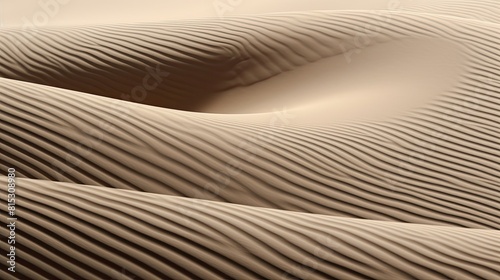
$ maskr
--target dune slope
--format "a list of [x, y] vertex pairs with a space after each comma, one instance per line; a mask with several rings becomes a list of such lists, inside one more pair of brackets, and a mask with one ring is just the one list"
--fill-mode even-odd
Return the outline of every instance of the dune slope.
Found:
[[20, 237], [26, 240], [20, 249], [25, 265], [31, 268], [22, 271], [24, 277], [32, 279], [128, 279], [134, 275], [142, 279], [365, 279], [463, 279], [470, 278], [493, 279], [500, 273], [500, 233], [496, 231], [361, 220], [274, 210], [139, 192], [37, 180], [22, 180], [18, 182], [21, 209], [18, 216], [24, 220]]

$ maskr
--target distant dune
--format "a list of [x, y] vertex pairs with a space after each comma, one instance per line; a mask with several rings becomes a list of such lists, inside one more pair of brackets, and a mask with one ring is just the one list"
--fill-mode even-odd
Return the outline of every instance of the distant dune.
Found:
[[[297, 4], [267, 13], [144, 23], [119, 23], [37, 27], [33, 29], [3, 26], [0, 36], [0, 168], [16, 168], [19, 227], [19, 266], [15, 275], [2, 269], [0, 279], [500, 279], [500, 19], [497, 1], [417, 1], [408, 7], [355, 10], [325, 5], [323, 10], [308, 10]], [[2, 210], [5, 216], [7, 192], [2, 187]], [[10, 249], [2, 242], [2, 252]], [[3, 227], [2, 236], [10, 234]], [[5, 175], [0, 182], [7, 186]]]

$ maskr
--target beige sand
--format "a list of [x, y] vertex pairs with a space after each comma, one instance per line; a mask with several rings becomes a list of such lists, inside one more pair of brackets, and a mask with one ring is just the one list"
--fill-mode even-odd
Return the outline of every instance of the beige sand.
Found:
[[[242, 3], [220, 18], [200, 5], [190, 13], [188, 4], [177, 13], [154, 14], [121, 12], [116, 18], [100, 16], [86, 22], [75, 14], [98, 5], [94, 1], [69, 3], [49, 24], [29, 30], [12, 22], [0, 32], [0, 168], [16, 167], [18, 180], [21, 264], [16, 277], [24, 279], [462, 279], [497, 279], [500, 274], [500, 124], [500, 49], [498, 1], [419, 1], [392, 7], [384, 1], [340, 3], [317, 1], [264, 5], [258, 1]], [[125, 3], [121, 9], [132, 11], [138, 6]], [[15, 279], [3, 269], [0, 279]]]
[[[31, 250], [22, 252], [26, 262], [36, 264], [41, 254], [55, 262], [41, 267], [22, 270], [29, 279], [42, 279], [46, 277], [62, 279], [125, 279], [134, 275], [142, 279], [330, 279], [467, 279], [471, 278], [494, 279], [499, 274], [500, 235], [498, 231], [363, 220], [281, 211], [222, 203], [90, 186], [57, 183], [39, 180], [19, 180], [21, 191], [19, 217], [27, 221], [20, 236]], [[34, 242], [32, 236], [44, 242]]]

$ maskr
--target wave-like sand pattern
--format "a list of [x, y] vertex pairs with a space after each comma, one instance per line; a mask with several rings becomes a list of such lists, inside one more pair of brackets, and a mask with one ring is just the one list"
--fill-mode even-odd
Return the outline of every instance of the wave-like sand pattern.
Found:
[[30, 270], [23, 271], [23, 276], [32, 279], [121, 279], [135, 274], [142, 279], [368, 279], [466, 279], [470, 278], [495, 279], [500, 272], [500, 233], [497, 231], [361, 220], [274, 210], [124, 190], [32, 180], [19, 180], [19, 217], [24, 221], [19, 238], [27, 240], [20, 249], [24, 262], [30, 264]]
[[[312, 11], [171, 22], [46, 28], [29, 31], [12, 28], [0, 32], [0, 169], [15, 167], [18, 176], [19, 232], [19, 267], [16, 275], [0, 271], [0, 279], [413, 279], [498, 279], [500, 274], [500, 75], [500, 40], [496, 1], [451, 1], [399, 11]], [[326, 91], [314, 85], [299, 90], [300, 97], [288, 93], [296, 76], [299, 84], [319, 73], [310, 67], [323, 63], [337, 71]], [[414, 96], [422, 97], [400, 111], [383, 117], [351, 118], [359, 112], [389, 109]], [[275, 99], [291, 108], [274, 112], [253, 106], [253, 95], [262, 104]], [[421, 61], [434, 60], [435, 64], [391, 64], [406, 55], [422, 54]], [[362, 106], [343, 97], [340, 93], [359, 95], [362, 100], [372, 91], [376, 93], [373, 103]], [[389, 76], [378, 75], [374, 84], [366, 76], [382, 73], [382, 64], [392, 71]], [[252, 114], [213, 114], [223, 107]], [[434, 85], [440, 79], [439, 87], [415, 87], [408, 80]], [[347, 112], [342, 120], [337, 113], [344, 106]], [[383, 95], [387, 90], [399, 93], [396, 97]], [[410, 73], [405, 77], [392, 74], [400, 72]], [[366, 88], [348, 86], [367, 83]]]
[[[13, 165], [23, 177], [91, 184], [282, 209], [361, 218], [463, 226], [479, 228], [499, 228], [498, 164], [495, 160], [498, 154], [496, 139], [488, 135], [491, 129], [485, 126], [454, 126], [453, 121], [440, 117], [431, 111], [417, 118], [392, 122], [333, 125], [329, 127], [273, 127], [265, 123], [237, 123], [230, 120], [231, 115], [214, 117], [123, 102], [11, 80], [3, 80], [0, 91], [5, 97], [4, 123], [0, 124], [5, 141], [0, 147], [6, 156], [0, 160], [3, 168]], [[484, 136], [480, 143], [474, 143], [480, 136]]]
[[[494, 26], [463, 20], [424, 14], [417, 16], [412, 12], [319, 12], [288, 13], [275, 15], [228, 18], [221, 20], [205, 20], [142, 24], [50, 28], [33, 30], [15, 29], [5, 29], [0, 36], [1, 53], [0, 75], [4, 77], [156, 105], [177, 109], [196, 110], [205, 102], [220, 91], [251, 84], [320, 59], [353, 51], [357, 53], [369, 45], [382, 41], [421, 36], [445, 38], [468, 44], [468, 48], [479, 48], [473, 53], [486, 55], [478, 59], [483, 63], [492, 59], [489, 52], [484, 54], [484, 48], [495, 48], [498, 41], [497, 30]], [[147, 96], [135, 87], [146, 83]], [[168, 82], [155, 83], [156, 81], [168, 78]]]
[[420, 12], [421, 13], [431, 13], [436, 14], [477, 20], [487, 22], [500, 23], [500, 2], [493, 0], [480, 0], [476, 1], [460, 0], [443, 0], [439, 1], [423, 3], [412, 5], [411, 7], [403, 8], [403, 10]]

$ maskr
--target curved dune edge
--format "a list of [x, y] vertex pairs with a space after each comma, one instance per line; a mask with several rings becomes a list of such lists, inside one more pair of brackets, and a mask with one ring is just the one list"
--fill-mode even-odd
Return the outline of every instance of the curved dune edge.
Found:
[[[325, 127], [286, 125], [287, 113], [246, 115], [239, 122], [230, 115], [197, 114], [142, 105], [11, 80], [1, 79], [0, 94], [5, 96], [4, 122], [0, 124], [5, 141], [0, 146], [6, 156], [0, 159], [1, 167], [15, 166], [19, 177], [23, 177], [88, 184], [289, 210], [369, 219], [401, 221], [428, 224], [452, 225], [475, 228], [500, 228], [500, 216], [497, 174], [499, 164], [495, 160], [497, 141], [490, 136], [491, 130], [483, 125], [455, 127], [447, 120], [427, 115], [414, 119], [380, 123], [364, 123], [341, 124]], [[416, 152], [425, 154], [419, 158], [411, 155]], [[473, 142], [483, 135], [480, 144]], [[462, 114], [465, 119], [474, 115]]]
[[[24, 243], [19, 252], [25, 265], [19, 269], [19, 274], [31, 279], [103, 279], [138, 276], [142, 279], [292, 279], [296, 278], [323, 279], [474, 279], [495, 279], [500, 271], [500, 233], [496, 231], [361, 220], [297, 213], [145, 193], [46, 181], [18, 179], [19, 216], [23, 221], [19, 234]], [[2, 201], [7, 196], [2, 190]], [[4, 176], [0, 182], [7, 183]]]
[[[444, 17], [409, 12], [371, 11], [315, 11], [226, 18], [154, 23], [44, 28], [29, 30], [11, 28], [3, 30], [0, 39], [1, 52], [0, 77], [9, 78], [175, 109], [200, 111], [205, 103], [216, 97], [218, 93], [238, 87], [250, 85], [322, 59], [338, 55], [345, 56], [347, 62], [354, 59], [367, 48], [381, 42], [413, 37], [449, 39], [462, 44], [470, 43], [464, 50], [476, 53], [472, 42], [492, 46], [490, 36], [497, 39], [496, 27], [465, 19]], [[478, 36], [479, 28], [482, 33]]]

